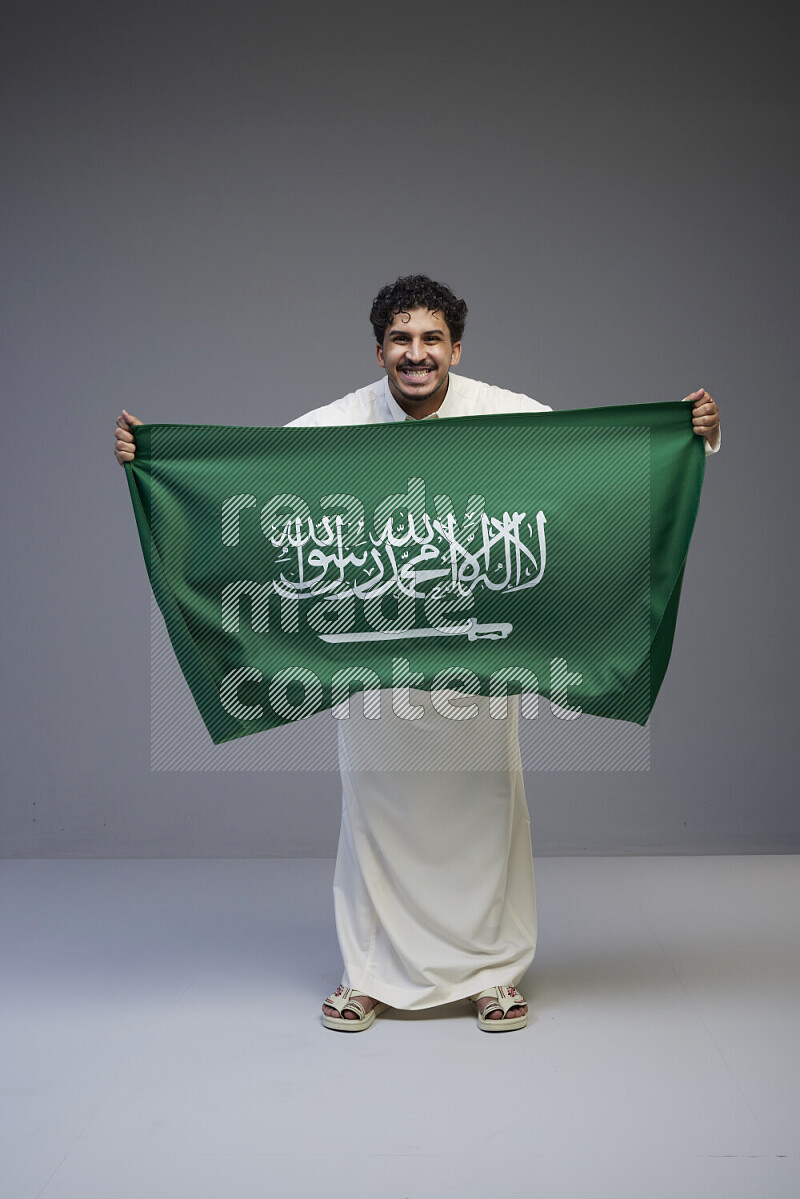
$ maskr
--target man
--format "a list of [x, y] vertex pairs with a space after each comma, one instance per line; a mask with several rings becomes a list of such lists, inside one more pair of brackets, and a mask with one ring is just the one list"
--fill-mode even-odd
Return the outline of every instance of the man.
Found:
[[[533, 960], [536, 940], [536, 911], [529, 823], [517, 736], [518, 702], [510, 703], [508, 722], [489, 719], [488, 698], [471, 696], [479, 711], [476, 720], [438, 721], [426, 694], [409, 687], [404, 700], [420, 719], [396, 719], [384, 704], [381, 720], [368, 720], [363, 709], [338, 723], [340, 764], [343, 787], [342, 821], [334, 882], [336, 925], [346, 973], [340, 988], [323, 1003], [324, 1026], [346, 1032], [367, 1029], [386, 1006], [418, 1010], [467, 997], [476, 1005], [479, 1026], [486, 1031], [511, 1031], [527, 1023], [527, 1004], [515, 987]], [[379, 381], [290, 422], [296, 426], [330, 426], [550, 409], [525, 396], [450, 374], [459, 361], [467, 307], [449, 288], [420, 275], [401, 278], [380, 290], [370, 311], [378, 363], [386, 373]], [[701, 389], [686, 397], [693, 404], [692, 425], [711, 453], [719, 447], [719, 413], [711, 396]], [[116, 424], [115, 454], [120, 464], [133, 459], [136, 418], [123, 411]], [[397, 759], [398, 749], [403, 771], [382, 769], [382, 764]], [[450, 769], [431, 768], [431, 762], [456, 764]]]

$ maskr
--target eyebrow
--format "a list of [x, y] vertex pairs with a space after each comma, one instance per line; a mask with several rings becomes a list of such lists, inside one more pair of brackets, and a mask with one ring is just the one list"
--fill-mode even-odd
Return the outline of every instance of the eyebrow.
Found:
[[[390, 339], [398, 337], [408, 337], [409, 335], [408, 331], [403, 329], [394, 329], [389, 332], [389, 337]], [[442, 330], [437, 329], [432, 329], [423, 332], [423, 336], [429, 337], [433, 336], [443, 338], [444, 335]]]

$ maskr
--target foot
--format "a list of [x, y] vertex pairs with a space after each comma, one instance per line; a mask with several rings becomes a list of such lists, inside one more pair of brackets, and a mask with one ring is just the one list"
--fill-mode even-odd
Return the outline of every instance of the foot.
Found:
[[[496, 1011], [490, 1012], [486, 1018], [488, 1020], [513, 1019], [527, 1014], [528, 1007], [527, 1002], [510, 1008], [504, 1016], [503, 1011]], [[485, 1010], [493, 1001], [490, 996], [487, 996], [477, 1001], [477, 1009], [482, 1017]]]
[[[322, 1006], [323, 1013], [327, 1016], [337, 1019], [358, 1020], [359, 1016], [356, 1012], [348, 1011], [341, 1013], [335, 1008], [325, 1003]], [[357, 993], [352, 997], [359, 1001], [363, 1006], [366, 1014], [374, 1007], [377, 1001], [371, 997]]]

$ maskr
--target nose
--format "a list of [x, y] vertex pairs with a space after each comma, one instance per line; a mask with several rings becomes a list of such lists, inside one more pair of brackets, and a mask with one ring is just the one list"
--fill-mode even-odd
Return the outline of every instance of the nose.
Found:
[[423, 362], [427, 356], [427, 352], [425, 347], [421, 340], [414, 340], [407, 346], [406, 353], [406, 357], [410, 362], [417, 363]]

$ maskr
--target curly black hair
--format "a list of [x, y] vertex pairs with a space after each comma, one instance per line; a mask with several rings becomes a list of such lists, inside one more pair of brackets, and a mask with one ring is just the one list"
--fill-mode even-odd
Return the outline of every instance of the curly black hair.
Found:
[[382, 345], [386, 330], [398, 313], [407, 312], [414, 308], [424, 308], [434, 312], [440, 311], [448, 328], [454, 344], [462, 339], [468, 309], [465, 301], [458, 299], [447, 285], [436, 282], [424, 275], [409, 275], [397, 279], [394, 283], [385, 285], [374, 299], [370, 313], [370, 320], [376, 340]]

